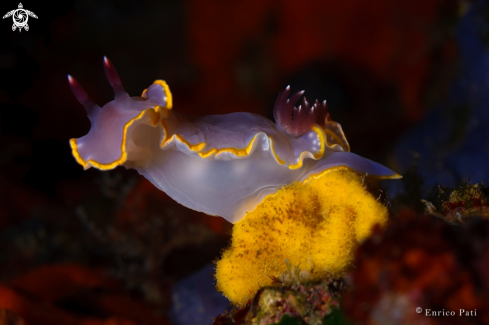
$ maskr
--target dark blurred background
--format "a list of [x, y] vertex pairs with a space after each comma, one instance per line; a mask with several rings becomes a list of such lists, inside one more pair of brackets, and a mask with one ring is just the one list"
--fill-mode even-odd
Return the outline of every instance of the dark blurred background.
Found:
[[[489, 33], [486, 22], [489, 15], [484, 1], [438, 0], [391, 1], [387, 0], [357, 1], [312, 0], [292, 1], [261, 0], [103, 1], [24, 1], [22, 5], [39, 17], [29, 19], [29, 31], [12, 31], [12, 18], [0, 20], [0, 308], [13, 310], [12, 316], [31, 324], [97, 324], [206, 324], [226, 307], [226, 300], [212, 292], [212, 262], [228, 241], [230, 225], [222, 219], [203, 215], [178, 205], [137, 174], [120, 167], [112, 171], [83, 170], [72, 157], [68, 139], [82, 137], [91, 128], [83, 108], [71, 93], [66, 76], [72, 74], [100, 107], [114, 97], [101, 64], [104, 54], [113, 61], [129, 94], [136, 97], [157, 78], [167, 80], [174, 97], [174, 110], [197, 115], [222, 114], [240, 111], [257, 113], [271, 118], [276, 95], [290, 83], [293, 91], [305, 89], [308, 99], [326, 99], [332, 118], [343, 126], [353, 152], [382, 163], [402, 174], [416, 162], [427, 194], [431, 186], [472, 176], [476, 181], [487, 180], [489, 148], [484, 122], [489, 119], [485, 111], [488, 64], [486, 45]], [[3, 14], [18, 7], [17, 1], [3, 1], [0, 7]], [[191, 320], [184, 317], [187, 310], [201, 313]], [[389, 184], [393, 193], [403, 190]]]

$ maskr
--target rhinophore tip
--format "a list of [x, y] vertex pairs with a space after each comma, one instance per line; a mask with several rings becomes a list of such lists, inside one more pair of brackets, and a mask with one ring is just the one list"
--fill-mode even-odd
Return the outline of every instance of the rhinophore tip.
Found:
[[77, 99], [84, 107], [87, 112], [87, 114], [90, 114], [97, 105], [89, 98], [87, 93], [86, 92], [76, 80], [72, 76], [68, 74], [68, 81], [71, 89], [73, 93]]
[[116, 98], [122, 97], [127, 95], [123, 87], [119, 76], [114, 66], [110, 60], [105, 56], [104, 57], [104, 67], [106, 74], [108, 80], [114, 91], [115, 97]]

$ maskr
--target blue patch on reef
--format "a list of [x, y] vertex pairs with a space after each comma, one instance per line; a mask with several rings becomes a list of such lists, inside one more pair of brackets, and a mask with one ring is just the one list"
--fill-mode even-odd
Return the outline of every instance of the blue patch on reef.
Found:
[[213, 319], [223, 312], [229, 305], [229, 301], [220, 293], [215, 290], [215, 281], [213, 277], [214, 269], [211, 263], [195, 273], [177, 283], [172, 290], [172, 307], [170, 311], [170, 316], [173, 324], [178, 325], [209, 325], [213, 323]]
[[[455, 183], [468, 178], [473, 182], [489, 181], [489, 52], [481, 36], [481, 31], [487, 30], [489, 26], [482, 16], [483, 12], [489, 10], [484, 1], [477, 1], [467, 12], [458, 23], [455, 33], [458, 46], [460, 61], [460, 67], [457, 78], [450, 88], [449, 96], [445, 102], [433, 108], [420, 123], [415, 126], [399, 141], [394, 151], [394, 157], [401, 174], [408, 169], [413, 160], [413, 152], [419, 153], [418, 170], [424, 181], [422, 191], [425, 196], [435, 185], [451, 186]], [[395, 196], [400, 190], [401, 182], [390, 182], [385, 184], [390, 196]]]

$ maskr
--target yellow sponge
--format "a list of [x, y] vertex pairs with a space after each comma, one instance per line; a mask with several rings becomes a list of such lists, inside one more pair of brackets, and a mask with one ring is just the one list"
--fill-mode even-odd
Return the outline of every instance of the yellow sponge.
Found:
[[224, 251], [222, 257], [217, 263], [216, 271], [217, 289], [235, 304], [244, 305], [261, 287], [272, 284], [275, 279], [279, 279], [287, 273], [288, 263], [314, 278], [321, 278], [329, 274], [335, 276], [340, 275], [351, 266], [354, 249], [359, 242], [368, 236], [373, 226], [378, 223], [385, 224], [388, 214], [387, 208], [368, 192], [362, 178], [354, 172], [345, 167], [338, 167], [326, 171], [319, 177], [312, 177], [303, 184], [295, 183], [280, 189], [276, 194], [268, 196], [254, 211], [248, 213], [243, 220], [233, 226], [231, 246]]

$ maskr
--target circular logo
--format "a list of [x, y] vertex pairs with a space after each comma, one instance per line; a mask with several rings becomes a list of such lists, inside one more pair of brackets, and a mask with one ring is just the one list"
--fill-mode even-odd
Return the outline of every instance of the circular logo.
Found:
[[421, 307], [417, 307], [416, 310], [416, 312], [419, 313], [417, 314], [422, 313], [423, 309]]
[[17, 9], [13, 16], [14, 23], [18, 26], [24, 26], [26, 23], [28, 19], [28, 16], [24, 9]]

